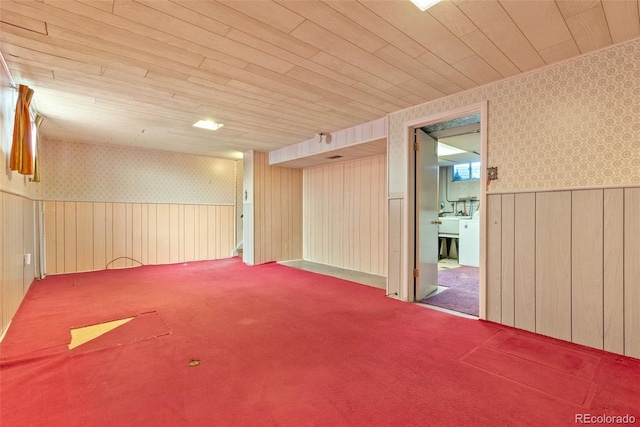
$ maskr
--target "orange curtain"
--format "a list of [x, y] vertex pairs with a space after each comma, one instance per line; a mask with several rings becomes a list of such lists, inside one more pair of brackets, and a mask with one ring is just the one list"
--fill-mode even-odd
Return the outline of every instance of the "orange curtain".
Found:
[[33, 94], [33, 90], [24, 85], [19, 85], [18, 96], [15, 115], [13, 136], [10, 160], [10, 169], [15, 170], [24, 175], [34, 175], [34, 157], [32, 139], [31, 120], [29, 108]]

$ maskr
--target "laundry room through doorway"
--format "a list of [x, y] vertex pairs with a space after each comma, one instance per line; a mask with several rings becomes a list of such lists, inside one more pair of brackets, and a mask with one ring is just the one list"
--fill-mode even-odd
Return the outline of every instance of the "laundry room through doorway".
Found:
[[481, 155], [480, 112], [455, 119], [428, 125], [420, 128], [427, 135], [437, 141], [438, 181], [437, 199], [439, 208], [437, 221], [438, 257], [437, 289], [424, 297], [419, 302], [445, 310], [477, 317], [479, 313], [480, 237], [480, 197]]

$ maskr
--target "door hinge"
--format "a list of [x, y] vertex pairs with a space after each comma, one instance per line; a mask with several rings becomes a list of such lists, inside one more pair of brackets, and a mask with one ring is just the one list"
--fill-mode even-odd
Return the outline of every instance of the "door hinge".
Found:
[[420, 147], [420, 146], [419, 142], [414, 142], [413, 147], [414, 151], [419, 151]]
[[419, 269], [414, 269], [413, 272], [413, 277], [415, 278], [419, 277]]

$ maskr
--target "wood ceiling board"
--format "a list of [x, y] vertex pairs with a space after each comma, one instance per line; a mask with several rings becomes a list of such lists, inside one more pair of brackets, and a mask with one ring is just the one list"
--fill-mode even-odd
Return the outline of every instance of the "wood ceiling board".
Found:
[[504, 77], [509, 77], [518, 74], [520, 71], [516, 65], [482, 32], [479, 30], [477, 31], [463, 36], [462, 39], [471, 49], [489, 65]]
[[543, 2], [532, 0], [520, 1], [516, 3], [508, 0], [501, 0], [500, 3], [536, 50], [541, 50], [572, 39], [572, 36], [562, 15], [555, 2]]
[[[200, 89], [198, 84], [193, 82], [190, 80], [193, 76], [180, 73], [175, 73], [167, 74], [163, 72], [159, 72], [154, 70], [149, 70], [144, 77], [146, 79], [165, 84], [174, 85], [171, 87], [175, 90], [181, 91], [181, 85], [185, 85], [195, 90]], [[209, 75], [208, 77], [219, 85], [224, 88], [227, 83], [231, 80], [229, 77], [223, 76]]]
[[20, 73], [24, 76], [25, 74], [44, 77], [54, 79], [54, 74], [52, 69], [43, 64], [41, 65], [37, 65], [33, 63], [30, 64], [26, 63], [21, 63], [10, 60], [15, 57], [6, 55], [8, 56], [4, 59], [10, 68], [15, 79], [15, 75]]
[[102, 90], [106, 93], [118, 93], [128, 98], [139, 98], [153, 100], [160, 100], [172, 97], [175, 93], [167, 90], [157, 90], [140, 87], [134, 80], [122, 81], [102, 75], [98, 77], [92, 76], [88, 76], [82, 73], [68, 70], [61, 70], [56, 72], [56, 79], [74, 83], [74, 85], [83, 85], [94, 90]]
[[611, 44], [612, 41], [606, 18], [602, 4], [580, 13], [566, 19], [567, 23], [579, 49], [583, 53], [595, 50]]
[[[151, 52], [161, 52], [168, 58], [195, 67], [202, 62], [205, 56], [188, 51], [181, 46], [173, 46], [171, 42], [177, 43], [180, 39], [120, 17], [80, 3], [61, 0], [54, 0], [38, 6], [36, 10], [25, 3], [18, 3], [7, 1], [11, 8], [24, 13], [30, 13], [34, 16], [45, 15], [47, 23], [59, 26], [81, 34], [113, 42], [123, 46], [131, 46], [132, 40], [136, 40], [136, 46]], [[3, 0], [3, 9], [5, 4]]]
[[31, 61], [52, 67], [52, 69], [65, 69], [77, 71], [86, 74], [90, 74], [95, 76], [99, 76], [102, 70], [102, 67], [98, 65], [93, 65], [77, 61], [62, 58], [42, 52], [38, 52], [10, 44], [0, 41], [0, 50], [4, 56], [14, 56], [21, 59]]
[[[122, 63], [152, 70], [171, 76], [180, 74], [197, 75], [201, 74], [197, 69], [171, 59], [153, 54], [149, 52], [137, 49], [131, 46], [124, 46], [84, 34], [77, 33], [68, 29], [52, 25], [48, 25], [49, 37], [52, 43], [63, 47], [67, 47], [94, 55], [104, 55], [111, 58], [119, 58]], [[209, 78], [216, 79], [216, 75], [206, 74]]]
[[598, 6], [602, 3], [600, 0], [556, 0], [556, 4], [564, 17], [567, 18], [574, 16], [590, 9]]
[[327, 32], [321, 27], [309, 21], [306, 21], [290, 33], [291, 35], [358, 67], [373, 73], [379, 77], [392, 83], [397, 84], [410, 79], [411, 77], [403, 71], [367, 52], [347, 41]]
[[[381, 116], [375, 116], [370, 113], [350, 106], [350, 105], [339, 102], [332, 99], [323, 99], [317, 102], [319, 104], [330, 108], [333, 110], [341, 113], [351, 121], [350, 126], [357, 125], [355, 124], [366, 122], [379, 118]], [[333, 126], [333, 129], [328, 129], [328, 131], [332, 131], [345, 127], [343, 126]]]
[[339, 1], [329, 0], [324, 3], [370, 31], [375, 33], [380, 37], [412, 57], [416, 57], [423, 54], [428, 50], [424, 47], [382, 18], [358, 2], [354, 1]]
[[[298, 80], [304, 85], [312, 85], [324, 90], [331, 92], [341, 97], [345, 97], [354, 101], [358, 101], [370, 106], [375, 106], [381, 103], [382, 99], [364, 92], [321, 75], [300, 67], [295, 67], [286, 74], [286, 76]], [[400, 109], [399, 104], [392, 108]]]
[[[165, 0], [136, 0], [136, 2], [162, 13], [166, 15], [190, 24], [208, 32], [211, 32], [223, 36], [227, 34], [232, 27], [195, 11], [187, 8], [177, 2]], [[173, 28], [173, 26], [168, 26], [164, 28]], [[115, 13], [115, 8], [110, 12]], [[88, 0], [91, 2], [94, 0]]]
[[[283, 116], [282, 112], [275, 109], [270, 110], [248, 104], [239, 105], [238, 109], [242, 111], [242, 116], [246, 116], [249, 119], [253, 113], [255, 121], [260, 118], [263, 122], [265, 118], [274, 128], [276, 124], [281, 123], [281, 132], [287, 133], [285, 132], [290, 129], [295, 130], [299, 125], [301, 130], [313, 126], [328, 126], [330, 123], [325, 123], [311, 116], [305, 117], [298, 115], [291, 116], [284, 122], [280, 122], [283, 120]], [[256, 122], [251, 124], [255, 126]]]
[[70, 43], [60, 43], [64, 46], [48, 44], [48, 36], [43, 35], [16, 27], [12, 27], [3, 32], [2, 43], [6, 43], [41, 52], [57, 57], [94, 65], [102, 67], [114, 67], [135, 76], [143, 76], [147, 74], [147, 69], [142, 67], [138, 67], [122, 63], [119, 57], [99, 52], [95, 52], [97, 55], [81, 46]]
[[431, 86], [445, 94], [452, 94], [461, 91], [461, 87], [426, 66], [422, 63], [404, 53], [392, 45], [388, 45], [375, 53], [375, 55], [397, 66], [415, 78]]
[[299, 66], [326, 76], [343, 83], [350, 85], [354, 83], [354, 79], [334, 71], [330, 68], [320, 66], [309, 59], [291, 53], [279, 47], [263, 41], [253, 36], [238, 30], [233, 29], [227, 36], [232, 39], [259, 49], [284, 59], [295, 66]]
[[389, 44], [375, 34], [325, 4], [321, 2], [305, 2], [285, 0], [286, 1], [278, 1], [281, 5], [303, 17], [316, 23], [327, 31], [337, 36], [354, 44], [364, 50], [370, 52], [374, 52]]
[[580, 51], [573, 38], [572, 39], [550, 47], [543, 49], [539, 52], [541, 56], [545, 61], [548, 64], [554, 63], [574, 57], [580, 54]]
[[537, 52], [529, 42], [518, 27], [497, 0], [477, 2], [475, 1], [465, 3], [459, 7], [479, 28], [521, 71], [525, 71], [537, 68], [543, 66], [544, 62]]
[[431, 52], [427, 52], [415, 59], [428, 66], [440, 74], [445, 76], [461, 88], [468, 89], [475, 87], [477, 84], [462, 73], [432, 53]]
[[254, 99], [259, 101], [270, 102], [275, 105], [280, 105], [284, 107], [296, 108], [318, 113], [326, 113], [330, 110], [316, 104], [287, 97], [271, 91], [260, 88], [235, 80], [231, 80], [225, 85], [221, 85], [207, 80], [194, 77], [189, 77], [187, 82], [206, 88], [212, 88], [222, 92], [231, 94], [247, 99]]
[[[112, 13], [113, 9], [114, 0], [77, 0], [77, 1], [102, 10], [107, 12]], [[45, 0], [40, 0], [43, 1]]]
[[[225, 64], [210, 59], [206, 59], [199, 68], [206, 71], [208, 70], [233, 77], [233, 80], [237, 80], [289, 96], [306, 101], [313, 102], [318, 101], [322, 97], [305, 90], [301, 90], [283, 83], [279, 80], [271, 80], [271, 79], [244, 69], [235, 70]], [[283, 77], [281, 74], [273, 73], [271, 74]], [[261, 70], [257, 66], [255, 70]]]
[[427, 13], [422, 13], [411, 3], [407, 1], [368, 1], [363, 4], [391, 23], [430, 51], [449, 63], [458, 61], [474, 54], [465, 44], [435, 18]]
[[[272, 81], [276, 81], [298, 89], [299, 90], [304, 90], [317, 95], [322, 99], [330, 99], [338, 102], [347, 103], [353, 99], [348, 96], [356, 96], [352, 93], [339, 93], [335, 88], [335, 86], [330, 88], [324, 88], [311, 84], [307, 81], [298, 80], [290, 77], [287, 75], [285, 76], [274, 73], [256, 66], [251, 65], [247, 67], [247, 71], [252, 72]], [[316, 79], [321, 79], [321, 76], [316, 75]]]
[[[371, 94], [383, 100], [385, 100], [387, 105], [397, 105], [401, 108], [408, 107], [415, 104], [406, 101], [404, 97], [412, 95], [409, 91], [395, 85], [392, 90], [386, 91], [379, 90], [363, 83], [357, 83], [352, 86], [361, 90]], [[403, 98], [397, 98], [399, 97], [389, 95], [389, 92], [400, 95]]]
[[496, 70], [491, 67], [481, 58], [475, 55], [465, 59], [454, 64], [455, 68], [467, 75], [480, 85], [501, 79], [501, 75]]
[[398, 110], [397, 106], [393, 104], [383, 103], [378, 105], [379, 108], [372, 107], [368, 105], [360, 103], [356, 101], [352, 101], [348, 103], [348, 104], [354, 107], [368, 112], [372, 114], [376, 117], [381, 117], [386, 115], [387, 113]]
[[[391, 98], [401, 98], [407, 94], [404, 90], [377, 76], [359, 68], [343, 60], [325, 52], [320, 52], [313, 56], [310, 60], [327, 68], [332, 69], [355, 80], [353, 86], [366, 85], [374, 89], [385, 92]], [[356, 78], [359, 82], [355, 82]], [[394, 102], [391, 99], [387, 100]]]
[[47, 28], [45, 22], [40, 20], [35, 19], [19, 14], [7, 10], [3, 10], [0, 16], [0, 22], [4, 25], [10, 25], [18, 27], [27, 30], [45, 35], [47, 34]]
[[416, 94], [420, 97], [425, 100], [430, 100], [439, 98], [444, 96], [444, 93], [421, 81], [417, 79], [413, 79], [403, 83], [400, 86], [409, 91]]
[[436, 4], [436, 5], [428, 9], [427, 12], [439, 21], [443, 25], [449, 29], [455, 35], [460, 38], [465, 35], [472, 33], [478, 29], [474, 23], [453, 3], [448, 1], [444, 1]]
[[288, 8], [269, 0], [257, 1], [248, 1], [221, 1], [219, 2], [244, 14], [260, 21], [283, 32], [288, 33], [290, 32], [303, 22], [305, 18], [299, 14], [295, 13], [295, 9]]
[[640, 36], [640, 23], [639, 10], [640, 2], [635, 0], [619, 1], [621, 0], [602, 0], [602, 6], [603, 6], [611, 37], [613, 43], [619, 43]]
[[162, 40], [175, 46], [208, 57], [210, 51], [214, 50], [233, 57], [267, 68], [276, 72], [284, 73], [294, 66], [293, 64], [223, 36], [209, 32], [198, 27], [177, 20], [165, 14], [135, 2], [119, 0], [115, 3], [114, 14], [141, 24], [145, 27], [153, 28], [159, 32], [171, 28], [171, 36], [163, 35]]
[[261, 39], [272, 44], [280, 47], [303, 57], [311, 57], [320, 50], [306, 43], [300, 41], [278, 30], [255, 19], [250, 16], [239, 12], [219, 2], [211, 1], [192, 1], [188, 0], [180, 2], [181, 6], [188, 8], [198, 14], [209, 17], [213, 19], [221, 19], [224, 23]]
[[256, 99], [262, 99], [267, 98], [279, 103], [279, 105], [303, 108], [318, 113], [326, 113], [331, 110], [315, 103], [285, 96], [267, 89], [236, 80], [231, 80], [226, 86], [226, 90], [242, 96], [252, 97], [256, 97]]

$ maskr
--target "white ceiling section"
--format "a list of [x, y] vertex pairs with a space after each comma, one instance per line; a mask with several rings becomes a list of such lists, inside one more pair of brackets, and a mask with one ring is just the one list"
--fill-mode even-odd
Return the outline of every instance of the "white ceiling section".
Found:
[[[382, 1], [194, 1], [144, 0], [0, 1], [0, 49], [16, 82], [35, 89], [34, 104], [46, 119], [42, 128], [44, 137], [82, 142], [115, 144], [235, 159], [240, 152], [252, 149], [268, 151], [312, 138], [316, 132], [332, 132], [382, 117], [388, 113], [442, 97], [640, 36], [639, 0], [526, 1], [445, 0], [422, 13], [408, 0]], [[214, 132], [191, 127], [199, 119], [212, 119], [225, 125]]]

